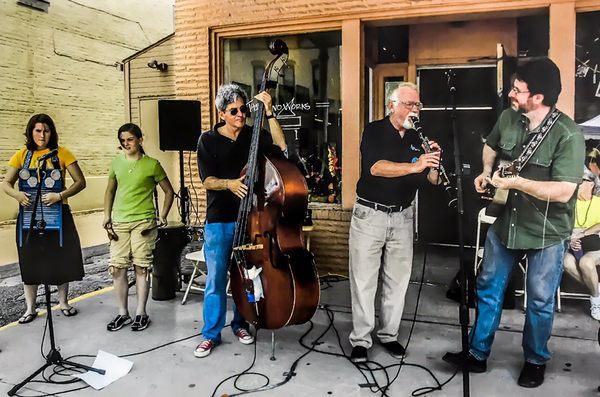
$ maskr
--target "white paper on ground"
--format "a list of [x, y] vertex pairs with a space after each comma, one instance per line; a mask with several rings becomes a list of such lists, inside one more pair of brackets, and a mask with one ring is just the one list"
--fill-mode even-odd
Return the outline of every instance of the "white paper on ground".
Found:
[[132, 362], [101, 350], [99, 350], [92, 367], [99, 369], [103, 369], [107, 372], [103, 375], [91, 371], [81, 374], [73, 375], [73, 376], [81, 379], [95, 389], [99, 390], [105, 387], [129, 373], [134, 363]]

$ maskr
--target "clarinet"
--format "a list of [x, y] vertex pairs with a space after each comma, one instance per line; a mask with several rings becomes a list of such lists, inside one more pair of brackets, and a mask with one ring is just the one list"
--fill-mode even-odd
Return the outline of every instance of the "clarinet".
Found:
[[[453, 207], [457, 204], [457, 199], [455, 195], [454, 188], [451, 184], [447, 173], [444, 167], [440, 162], [439, 166], [437, 169], [438, 173], [438, 177], [441, 182], [441, 184], [448, 196], [449, 201], [448, 203], [448, 207]], [[425, 153], [429, 153], [434, 152], [431, 146], [429, 139], [423, 135], [419, 117], [413, 115], [409, 115], [408, 118], [410, 122], [411, 127], [418, 135], [421, 141], [424, 148]]]

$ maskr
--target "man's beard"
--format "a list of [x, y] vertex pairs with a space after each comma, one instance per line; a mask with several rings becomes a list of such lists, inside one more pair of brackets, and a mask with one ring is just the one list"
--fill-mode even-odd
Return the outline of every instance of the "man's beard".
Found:
[[528, 108], [527, 105], [528, 104], [521, 105], [518, 101], [514, 101], [512, 99], [510, 105], [513, 110], [521, 114], [525, 114], [531, 111], [533, 109]]

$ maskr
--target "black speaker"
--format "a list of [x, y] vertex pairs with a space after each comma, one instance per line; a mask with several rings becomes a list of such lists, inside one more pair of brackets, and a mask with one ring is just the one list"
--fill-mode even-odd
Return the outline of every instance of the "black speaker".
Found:
[[201, 131], [201, 106], [200, 101], [192, 100], [158, 100], [159, 129], [159, 144], [160, 150], [165, 151], [171, 150], [178, 151], [195, 151], [197, 148], [197, 144]]
[[168, 300], [174, 298], [177, 290], [180, 289], [180, 256], [183, 249], [189, 241], [186, 226], [174, 224], [163, 228], [158, 228], [158, 236], [153, 254], [152, 289], [152, 296], [153, 300]]

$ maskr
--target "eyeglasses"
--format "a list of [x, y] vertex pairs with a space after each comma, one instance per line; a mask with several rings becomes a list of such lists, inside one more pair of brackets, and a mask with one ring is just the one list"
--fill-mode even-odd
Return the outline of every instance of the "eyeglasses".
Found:
[[397, 100], [392, 100], [392, 102], [397, 103], [399, 103], [403, 105], [408, 109], [411, 109], [415, 107], [416, 106], [418, 110], [421, 110], [423, 107], [423, 103], [419, 102], [411, 102], [413, 101], [408, 102]]
[[243, 105], [238, 108], [233, 108], [227, 109], [223, 112], [228, 112], [233, 116], [237, 115], [238, 111], [245, 115], [248, 113], [248, 107], [245, 105]]
[[528, 93], [531, 91], [522, 91], [520, 90], [515, 86], [514, 85], [512, 86], [510, 91], [511, 91], [518, 95], [519, 94], [524, 93]]

